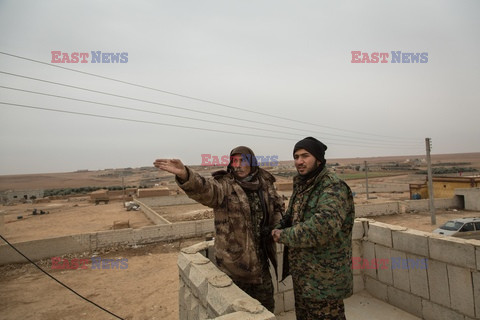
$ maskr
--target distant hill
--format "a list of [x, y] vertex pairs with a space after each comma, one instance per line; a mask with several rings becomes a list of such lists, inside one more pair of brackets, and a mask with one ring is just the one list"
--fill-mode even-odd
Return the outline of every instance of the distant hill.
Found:
[[[156, 184], [165, 185], [173, 183], [173, 175], [160, 171], [153, 167], [129, 168], [109, 169], [93, 171], [81, 170], [75, 172], [57, 173], [47, 173], [16, 175], [0, 175], [0, 191], [12, 190], [45, 189], [68, 188], [76, 188], [92, 186], [122, 186], [122, 177], [125, 186], [138, 186], [144, 184]], [[329, 164], [337, 163], [342, 166], [349, 165], [357, 165], [362, 164], [366, 161], [371, 164], [413, 161], [417, 160], [421, 161], [425, 159], [425, 155], [411, 155], [407, 156], [375, 157], [359, 158], [326, 159]], [[448, 154], [432, 154], [432, 164], [448, 163], [450, 165], [457, 163], [469, 163], [469, 166], [474, 167], [480, 170], [480, 152], [474, 153]], [[225, 167], [206, 167], [194, 166], [194, 168], [206, 175], [213, 171], [221, 169]], [[279, 162], [279, 166], [293, 166], [293, 160]]]

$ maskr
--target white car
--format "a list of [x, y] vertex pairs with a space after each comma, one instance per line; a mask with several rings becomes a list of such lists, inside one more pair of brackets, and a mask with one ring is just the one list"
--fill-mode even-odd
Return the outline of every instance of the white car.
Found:
[[449, 221], [433, 231], [433, 233], [450, 236], [468, 239], [480, 239], [480, 218], [461, 218]]

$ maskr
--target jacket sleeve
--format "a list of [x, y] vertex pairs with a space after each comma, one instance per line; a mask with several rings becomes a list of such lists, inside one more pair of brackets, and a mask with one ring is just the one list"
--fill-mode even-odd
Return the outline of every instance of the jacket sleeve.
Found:
[[282, 197], [275, 191], [274, 207], [274, 211], [272, 219], [270, 225], [274, 227], [274, 228], [278, 227], [283, 216], [285, 211], [285, 205]]
[[188, 197], [206, 206], [213, 208], [217, 207], [221, 205], [224, 199], [226, 193], [225, 190], [225, 186], [220, 183], [220, 182], [213, 178], [206, 179], [199, 174], [190, 169], [191, 168], [186, 167], [188, 174], [188, 179], [185, 181], [180, 181], [176, 176], [176, 181], [180, 188], [185, 191]]
[[340, 231], [342, 233], [342, 226], [351, 207], [351, 201], [349, 198], [349, 190], [344, 183], [340, 182], [328, 185], [318, 197], [316, 201], [315, 213], [310, 218], [291, 227], [284, 229], [280, 237], [280, 242], [291, 248], [305, 248], [323, 246], [330, 244]]

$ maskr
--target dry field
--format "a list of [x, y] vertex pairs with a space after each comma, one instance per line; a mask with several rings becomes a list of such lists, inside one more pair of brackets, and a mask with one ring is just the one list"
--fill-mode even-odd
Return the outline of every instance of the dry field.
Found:
[[[51, 260], [40, 261], [40, 266], [79, 293], [124, 319], [178, 319], [178, 272], [176, 262], [179, 249], [204, 240], [198, 238], [131, 248], [118, 247], [96, 252], [87, 252], [65, 256], [69, 259], [97, 257], [119, 259], [128, 258], [128, 269], [100, 270], [90, 268], [74, 270], [51, 270]], [[138, 228], [152, 223], [139, 211], [126, 211], [120, 202], [112, 202], [107, 205], [94, 205], [85, 198], [73, 198], [69, 200], [56, 200], [49, 203], [0, 206], [0, 211], [5, 217], [5, 237], [14, 242], [111, 229], [114, 221], [129, 220], [131, 227]], [[0, 319], [115, 319], [113, 317], [83, 300], [58, 284], [30, 264], [0, 266]], [[54, 188], [120, 185], [114, 169], [107, 171], [28, 175], [0, 176], [0, 190], [17, 189]], [[478, 212], [442, 211], [437, 213], [437, 226], [430, 225], [430, 213], [422, 213], [375, 217], [380, 221], [425, 231], [430, 231], [449, 219], [467, 216], [480, 216]], [[369, 185], [394, 185], [400, 188], [398, 192], [392, 193], [375, 192], [376, 199], [367, 200], [362, 191], [364, 187], [361, 180], [348, 182], [358, 193], [355, 203], [379, 202], [391, 199], [407, 199], [409, 194], [403, 190], [414, 177], [407, 175], [393, 177], [369, 179]], [[158, 208], [171, 222], [212, 217], [210, 213], [201, 204]], [[167, 183], [173, 181], [173, 176], [143, 169], [133, 171], [124, 182], [135, 186], [139, 180], [154, 179]], [[468, 162], [480, 169], [480, 153], [462, 155], [434, 156], [434, 161], [451, 162]], [[398, 157], [390, 158], [371, 158], [366, 161], [400, 161]], [[44, 215], [30, 215], [34, 208], [50, 212]], [[350, 159], [351, 163], [361, 163], [365, 159]]]

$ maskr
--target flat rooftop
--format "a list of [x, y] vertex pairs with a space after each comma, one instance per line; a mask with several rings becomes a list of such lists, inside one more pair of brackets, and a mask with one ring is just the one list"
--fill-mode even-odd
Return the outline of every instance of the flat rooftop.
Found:
[[[365, 291], [357, 293], [345, 300], [345, 310], [347, 319], [358, 320], [384, 320], [388, 317], [389, 320], [419, 320], [420, 318], [410, 314], [385, 302], [375, 298]], [[283, 313], [276, 316], [277, 319], [282, 320], [296, 320], [294, 311], [291, 312]]]

